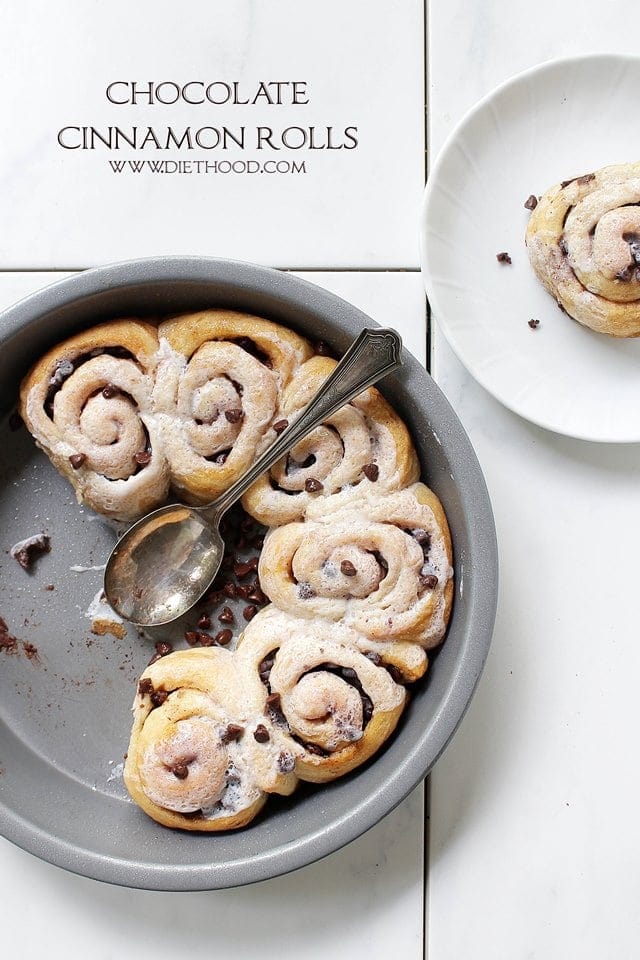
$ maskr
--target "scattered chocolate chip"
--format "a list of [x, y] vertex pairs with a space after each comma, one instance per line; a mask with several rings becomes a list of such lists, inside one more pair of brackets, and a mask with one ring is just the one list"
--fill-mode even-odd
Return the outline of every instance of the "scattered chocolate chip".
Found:
[[217, 619], [222, 623], [233, 623], [235, 618], [232, 610], [228, 606], [224, 606], [222, 610]]
[[189, 771], [188, 764], [184, 762], [177, 762], [170, 768], [172, 772], [177, 779], [183, 780], [187, 778]]
[[102, 390], [102, 394], [105, 399], [110, 399], [114, 397], [119, 393], [118, 388], [111, 384], [107, 384]]
[[214, 643], [214, 638], [209, 634], [203, 631], [198, 631], [198, 642], [200, 646], [205, 647], [211, 647]]
[[367, 478], [372, 482], [377, 481], [379, 476], [379, 468], [377, 464], [373, 463], [368, 463], [362, 468], [363, 472]]
[[156, 652], [160, 657], [164, 657], [173, 652], [173, 647], [171, 643], [164, 641], [158, 641], [155, 645]]
[[186, 630], [184, 635], [186, 641], [190, 646], [194, 646], [198, 644], [199, 631], [195, 630]]
[[532, 194], [528, 198], [525, 202], [524, 205], [525, 208], [531, 211], [535, 209], [538, 203], [538, 200], [536, 196]]
[[168, 692], [163, 689], [154, 689], [150, 695], [150, 699], [153, 706], [156, 707], [162, 706], [168, 697]]
[[264, 724], [258, 724], [258, 725], [253, 732], [254, 739], [260, 743], [267, 743], [270, 739], [270, 735], [268, 730]]
[[235, 598], [237, 591], [237, 586], [231, 581], [226, 581], [223, 587], [223, 594], [229, 598]]
[[268, 682], [271, 670], [275, 661], [277, 651], [274, 651], [262, 660], [259, 665], [258, 670], [261, 681], [264, 683]]
[[280, 419], [273, 424], [273, 428], [276, 434], [281, 434], [288, 426], [290, 422], [286, 419]]
[[262, 590], [259, 584], [255, 583], [251, 588], [250, 592], [247, 595], [246, 599], [253, 601], [253, 602], [261, 605], [266, 603], [268, 599]]
[[136, 453], [134, 459], [140, 466], [144, 466], [150, 463], [152, 456], [150, 451], [144, 450]]
[[536, 329], [539, 327], [540, 323], [539, 319], [533, 318], [531, 318], [528, 322], [528, 326], [532, 329]]
[[42, 588], [46, 591], [54, 591], [55, 589], [55, 585], [51, 583], [52, 584], [47, 584]]
[[238, 597], [244, 599], [248, 599], [248, 596], [251, 591], [251, 584], [244, 584], [236, 586], [236, 593]]
[[305, 741], [304, 746], [307, 752], [315, 755], [324, 757], [328, 756], [328, 752], [318, 745], [309, 741]]
[[229, 723], [221, 737], [221, 742], [226, 744], [230, 742], [239, 740], [242, 736], [245, 728], [239, 724]]
[[233, 637], [233, 632], [228, 628], [226, 628], [221, 630], [215, 635], [214, 639], [215, 643], [221, 646], [225, 646], [229, 644]]
[[42, 554], [50, 552], [50, 537], [45, 534], [38, 534], [14, 545], [10, 550], [10, 554], [19, 564], [25, 570], [30, 570], [36, 559]]
[[238, 408], [233, 408], [225, 410], [225, 417], [227, 421], [233, 424], [240, 422], [244, 418], [244, 413], [242, 409]]
[[18, 412], [14, 411], [10, 416], [8, 422], [9, 429], [13, 432], [15, 432], [21, 428], [24, 424], [22, 418]]
[[256, 606], [252, 604], [253, 605], [249, 605], [243, 609], [243, 615], [244, 619], [248, 621], [252, 620], [255, 616], [257, 614], [258, 610]]
[[233, 571], [236, 577], [240, 579], [244, 579], [246, 577], [252, 572], [253, 568], [250, 562], [238, 561], [233, 565]]
[[323, 485], [321, 481], [315, 478], [308, 478], [305, 482], [305, 491], [310, 493], [314, 493], [319, 491], [323, 489]]
[[504, 251], [497, 254], [496, 258], [498, 262], [508, 264], [512, 264], [512, 260], [508, 252]]
[[340, 570], [343, 575], [347, 577], [353, 577], [357, 575], [357, 569], [351, 561], [345, 559], [341, 562], [340, 566]]
[[251, 557], [248, 562], [251, 570], [254, 572], [257, 572], [259, 565], [259, 559], [256, 555], [256, 557]]
[[74, 470], [79, 469], [85, 462], [87, 458], [85, 454], [80, 452], [73, 454], [68, 458], [70, 463]]
[[399, 668], [392, 664], [385, 664], [385, 668], [395, 683], [402, 684], [404, 679], [402, 672]]
[[564, 306], [560, 300], [556, 300], [557, 305], [558, 307], [562, 312], [566, 314], [567, 312]]
[[197, 627], [201, 629], [208, 629], [211, 625], [211, 618], [206, 614], [202, 614], [199, 618], [197, 622]]
[[429, 574], [425, 575], [420, 575], [419, 580], [420, 586], [426, 589], [433, 589], [437, 586], [439, 581], [437, 576], [433, 574]]
[[418, 528], [411, 531], [413, 537], [421, 546], [425, 546], [430, 547], [431, 541], [431, 537], [428, 531], [421, 528]]

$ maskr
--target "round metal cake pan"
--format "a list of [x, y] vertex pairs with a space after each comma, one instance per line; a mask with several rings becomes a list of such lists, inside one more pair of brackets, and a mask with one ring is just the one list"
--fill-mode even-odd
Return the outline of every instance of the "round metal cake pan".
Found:
[[[290, 798], [270, 800], [263, 814], [241, 832], [201, 834], [167, 830], [145, 816], [127, 797], [117, 771], [127, 744], [135, 679], [150, 657], [149, 643], [132, 632], [123, 640], [90, 636], [86, 605], [100, 585], [99, 567], [109, 550], [102, 525], [77, 505], [69, 489], [23, 429], [12, 432], [4, 420], [0, 458], [0, 614], [15, 634], [26, 637], [38, 650], [38, 657], [0, 655], [0, 833], [21, 847], [58, 866], [95, 879], [144, 889], [203, 890], [246, 884], [289, 872], [325, 856], [358, 837], [387, 814], [426, 776], [456, 730], [476, 687], [491, 641], [497, 597], [497, 550], [492, 512], [482, 472], [467, 435], [446, 399], [422, 366], [405, 350], [402, 370], [382, 382], [381, 390], [410, 427], [421, 460], [423, 477], [443, 501], [452, 532], [456, 591], [449, 631], [425, 678], [417, 684], [394, 737], [372, 761], [344, 778], [319, 788], [304, 787]], [[198, 257], [174, 257], [131, 261], [89, 270], [48, 286], [4, 312], [0, 319], [0, 382], [3, 409], [15, 408], [19, 380], [46, 348], [77, 330], [116, 316], [156, 316], [222, 305], [270, 318], [316, 340], [323, 339], [340, 354], [363, 327], [375, 323], [351, 304], [314, 285], [286, 273], [245, 263]], [[51, 531], [52, 549], [28, 575], [6, 553], [13, 542], [34, 532], [34, 527]]]

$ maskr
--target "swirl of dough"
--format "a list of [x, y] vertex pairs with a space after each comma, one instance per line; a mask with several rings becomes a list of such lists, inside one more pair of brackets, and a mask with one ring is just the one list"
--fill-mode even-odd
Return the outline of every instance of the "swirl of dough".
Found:
[[640, 162], [609, 166], [552, 187], [540, 199], [533, 211], [526, 231], [526, 241], [530, 260], [537, 276], [563, 309], [576, 320], [595, 331], [618, 337], [640, 336], [640, 191]]
[[270, 722], [264, 717], [266, 694], [257, 677], [243, 677], [231, 652], [218, 648], [179, 651], [162, 658], [147, 668], [140, 679], [134, 705], [134, 720], [124, 773], [125, 783], [131, 796], [147, 814], [165, 825], [188, 830], [216, 831], [241, 827], [250, 822], [264, 805], [268, 792], [291, 793], [297, 782], [295, 774], [278, 766], [278, 737], [274, 731], [269, 750], [265, 750], [252, 733], [261, 723]]
[[380, 748], [395, 728], [406, 699], [406, 690], [395, 681], [387, 670], [359, 651], [355, 634], [341, 624], [329, 624], [297, 619], [271, 606], [260, 612], [245, 630], [235, 655], [243, 672], [259, 677], [268, 692], [267, 705], [271, 707], [273, 725], [289, 745], [280, 755], [280, 763], [286, 767], [288, 757], [297, 776], [306, 781], [325, 782], [343, 775], [361, 764]]
[[[419, 475], [419, 466], [410, 436], [404, 424], [377, 390], [370, 388], [341, 409], [313, 432], [252, 486], [243, 499], [244, 508], [261, 522], [273, 526], [302, 519], [318, 500], [326, 511], [359, 499], [363, 490], [371, 489], [382, 495], [416, 481]], [[276, 422], [286, 423], [303, 409], [338, 363], [327, 356], [314, 356], [303, 364], [283, 391]]]
[[157, 413], [170, 466], [173, 485], [182, 497], [196, 503], [209, 502], [226, 489], [251, 463], [263, 447], [278, 404], [279, 388], [288, 380], [295, 365], [308, 355], [310, 348], [300, 337], [263, 319], [229, 311], [211, 310], [164, 321], [159, 328], [161, 348], [154, 392], [154, 406]]
[[[262, 587], [275, 605], [295, 616], [343, 623], [375, 642], [404, 641], [418, 644], [426, 649], [436, 646], [443, 639], [450, 612], [453, 594], [451, 540], [444, 512], [435, 494], [421, 483], [389, 495], [382, 500], [372, 497], [323, 517], [282, 526], [269, 531], [260, 560], [259, 574]], [[411, 668], [405, 664], [403, 648], [396, 653], [398, 667], [411, 676]]]
[[169, 485], [169, 470], [151, 407], [152, 376], [157, 343], [155, 328], [139, 321], [127, 320], [100, 325], [68, 339], [50, 351], [32, 369], [21, 386], [21, 414], [38, 444], [73, 485], [78, 500], [106, 516], [121, 520], [134, 520], [166, 499]]

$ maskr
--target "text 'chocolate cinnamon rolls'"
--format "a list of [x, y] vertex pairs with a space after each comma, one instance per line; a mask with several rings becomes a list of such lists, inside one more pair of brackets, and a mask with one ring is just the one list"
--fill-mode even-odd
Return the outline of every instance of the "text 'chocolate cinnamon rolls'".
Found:
[[526, 240], [530, 261], [537, 276], [565, 312], [585, 326], [614, 337], [640, 337], [640, 162], [609, 166], [565, 181], [548, 190], [533, 209], [526, 233]]

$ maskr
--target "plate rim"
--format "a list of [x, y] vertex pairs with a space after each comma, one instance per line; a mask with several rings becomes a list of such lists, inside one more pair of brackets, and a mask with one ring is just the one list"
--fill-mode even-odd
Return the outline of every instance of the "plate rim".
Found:
[[427, 262], [426, 249], [426, 223], [440, 171], [446, 164], [449, 153], [468, 124], [490, 104], [507, 90], [542, 74], [584, 63], [609, 61], [635, 65], [640, 71], [640, 56], [634, 54], [605, 52], [592, 52], [547, 59], [509, 76], [491, 89], [468, 108], [446, 137], [428, 174], [421, 202], [419, 222], [419, 244], [420, 270], [432, 314], [452, 351], [470, 375], [500, 404], [523, 419], [554, 434], [586, 442], [623, 445], [640, 443], [640, 420], [637, 433], [621, 437], [614, 437], [561, 427], [535, 415], [535, 411], [530, 411], [509, 397], [494, 384], [491, 379], [475, 368], [474, 362], [469, 359], [459, 340], [455, 337], [446, 320], [446, 312], [439, 300], [436, 286]]

